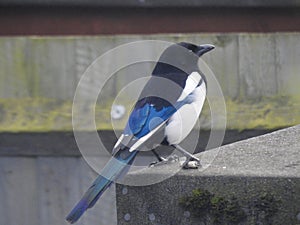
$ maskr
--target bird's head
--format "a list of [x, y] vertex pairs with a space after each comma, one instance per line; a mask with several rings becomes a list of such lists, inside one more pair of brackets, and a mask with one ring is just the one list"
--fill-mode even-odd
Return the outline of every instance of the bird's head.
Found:
[[153, 74], [159, 75], [165, 73], [175, 73], [179, 71], [179, 70], [184, 71], [189, 74], [193, 72], [198, 70], [198, 63], [199, 57], [215, 48], [214, 46], [209, 44], [199, 45], [195, 45], [191, 43], [183, 42], [171, 45], [165, 49], [159, 59], [158, 63], [154, 69]]
[[199, 57], [208, 52], [214, 49], [215, 48], [214, 45], [208, 44], [199, 45], [195, 45], [191, 43], [185, 42], [181, 42], [179, 43], [178, 44], [178, 45], [183, 47], [187, 49], [191, 52], [195, 54]]
[[196, 45], [191, 43], [185, 42], [181, 42], [179, 43], [173, 44], [166, 48], [162, 54], [159, 61], [164, 62], [162, 61], [166, 61], [168, 62], [170, 60], [175, 62], [178, 61], [189, 61], [194, 63], [204, 54], [214, 49], [214, 45], [208, 44]]

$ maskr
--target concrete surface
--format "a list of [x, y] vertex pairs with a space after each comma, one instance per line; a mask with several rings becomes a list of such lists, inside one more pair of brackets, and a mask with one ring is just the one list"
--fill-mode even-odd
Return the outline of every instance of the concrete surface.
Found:
[[[187, 225], [214, 224], [215, 216], [205, 212], [196, 214], [180, 205], [182, 199], [193, 196], [192, 191], [196, 189], [207, 190], [213, 195], [227, 199], [236, 198], [241, 210], [245, 213], [245, 218], [236, 224], [300, 224], [299, 218], [300, 208], [300, 144], [299, 140], [300, 132], [300, 125], [224, 146], [217, 149], [207, 151], [199, 154], [204, 168], [196, 170], [182, 170], [170, 178], [160, 183], [148, 186], [142, 186], [138, 187], [117, 185], [117, 194], [118, 224], [137, 224], [141, 225], [152, 224], [183, 224]], [[159, 176], [166, 176], [179, 168], [178, 162], [169, 165], [150, 168], [132, 173], [127, 176], [127, 182], [148, 181], [154, 180]], [[230, 222], [224, 220], [222, 224], [235, 224]], [[258, 207], [259, 204], [263, 205], [263, 209]], [[268, 194], [268, 202], [264, 202]]]

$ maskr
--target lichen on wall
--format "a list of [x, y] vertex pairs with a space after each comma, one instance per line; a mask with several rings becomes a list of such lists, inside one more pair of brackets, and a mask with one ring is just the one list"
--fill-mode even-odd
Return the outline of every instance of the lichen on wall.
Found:
[[[15, 132], [26, 131], [30, 132], [49, 131], [72, 131], [72, 112], [73, 102], [68, 100], [62, 100], [46, 98], [0, 98], [0, 132]], [[275, 129], [294, 125], [300, 123], [300, 103], [291, 99], [282, 97], [261, 99], [257, 102], [253, 101], [234, 101], [226, 98], [227, 118], [222, 118], [227, 120], [227, 129], [235, 129], [239, 130], [250, 129]], [[89, 106], [87, 110], [94, 110], [96, 127], [100, 130], [111, 129], [121, 130], [125, 127], [127, 119], [132, 108], [132, 102], [123, 100], [124, 106], [126, 109], [126, 114], [121, 118], [114, 121], [111, 117], [111, 108], [113, 103], [113, 99], [108, 99], [104, 102], [99, 102], [93, 106]], [[206, 102], [200, 117], [200, 125], [201, 129], [210, 129], [210, 109], [208, 103]], [[84, 124], [84, 118], [85, 114], [82, 110], [82, 115], [83, 119], [82, 124]]]
[[[103, 53], [117, 46], [128, 42], [148, 39], [157, 40], [164, 40], [172, 42], [185, 41], [196, 43], [211, 43], [216, 46], [215, 50], [203, 57], [205, 61], [213, 71], [221, 87], [225, 97], [227, 113], [226, 117], [228, 129], [274, 129], [291, 126], [300, 123], [300, 102], [299, 75], [300, 67], [297, 60], [300, 56], [299, 33], [261, 34], [244, 34], [233, 33], [229, 34], [175, 34], [153, 35], [131, 35], [79, 37], [0, 37], [0, 101], [0, 132], [72, 130], [72, 102], [78, 82], [90, 64]], [[90, 109], [96, 112], [95, 119], [97, 129], [123, 129], [126, 122], [126, 117], [112, 122], [110, 116], [111, 105], [119, 91], [130, 81], [136, 77], [132, 74], [135, 68], [124, 69], [122, 74], [111, 79], [106, 89], [100, 94], [104, 95], [103, 101]], [[202, 129], [210, 129], [210, 115], [209, 106], [206, 101], [200, 120]], [[127, 104], [133, 96], [127, 95], [124, 99], [127, 117], [133, 104]], [[94, 91], [87, 85], [87, 92]], [[150, 47], [149, 52], [157, 51]], [[112, 62], [108, 61], [106, 66], [110, 66]], [[90, 83], [96, 83], [93, 79]]]
[[263, 191], [257, 191], [256, 195], [248, 199], [239, 199], [233, 194], [225, 197], [200, 188], [195, 188], [189, 196], [184, 196], [179, 200], [179, 204], [183, 210], [187, 210], [191, 213], [193, 217], [198, 219], [206, 224], [209, 220], [209, 224], [226, 224], [230, 225], [239, 224], [260, 224], [271, 225], [274, 217], [278, 211], [280, 200], [275, 197], [274, 193]]

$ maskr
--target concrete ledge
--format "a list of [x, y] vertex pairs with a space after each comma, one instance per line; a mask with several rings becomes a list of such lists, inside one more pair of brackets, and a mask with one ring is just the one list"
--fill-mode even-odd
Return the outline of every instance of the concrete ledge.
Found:
[[[224, 146], [220, 148], [198, 154], [207, 169], [191, 170], [182, 170], [174, 176], [160, 183], [149, 186], [135, 187], [117, 185], [117, 196], [118, 224], [196, 224], [217, 224], [218, 220], [222, 220], [223, 224], [300, 224], [300, 157], [299, 153], [300, 147], [299, 139], [300, 133], [300, 125], [282, 130], [258, 137]], [[147, 169], [127, 175], [127, 181], [142, 179], [150, 180], [158, 176], [162, 176], [177, 168], [179, 164], [175, 163], [170, 165]], [[206, 159], [218, 152], [217, 156], [211, 165], [206, 164]]]

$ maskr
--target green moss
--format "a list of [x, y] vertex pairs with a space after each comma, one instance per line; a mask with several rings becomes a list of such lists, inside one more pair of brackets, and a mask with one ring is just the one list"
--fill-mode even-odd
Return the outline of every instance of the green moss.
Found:
[[206, 190], [200, 189], [194, 189], [191, 196], [181, 198], [179, 203], [185, 210], [189, 210], [196, 217], [205, 218], [206, 216], [211, 217], [212, 221], [216, 224], [236, 224], [240, 222], [245, 219], [245, 212], [241, 208], [236, 198], [226, 199], [224, 197], [218, 196]]
[[225, 216], [225, 211], [227, 207], [228, 203], [228, 200], [227, 200], [222, 197], [217, 196], [213, 196], [211, 199], [210, 203], [211, 205], [211, 210], [210, 212], [213, 216], [215, 224], [216, 223], [221, 223]]
[[[72, 130], [72, 100], [63, 100], [34, 97], [27, 97], [21, 98], [0, 99], [0, 131], [16, 132], [21, 131], [42, 131], [65, 130]], [[295, 125], [300, 123], [300, 101], [285, 97], [276, 97], [272, 98], [265, 98], [258, 101], [251, 100], [243, 101], [234, 101], [230, 99], [226, 99], [227, 115], [227, 129], [236, 129], [240, 130], [249, 129], [275, 129]], [[129, 100], [124, 98], [121, 102], [126, 108], [126, 116], [119, 120], [111, 121], [110, 114], [111, 106], [113, 103], [113, 99], [107, 99], [96, 104], [95, 108], [89, 106], [87, 110], [95, 110], [95, 120], [97, 129], [123, 129], [130, 112], [133, 103]], [[201, 117], [201, 121], [203, 121], [202, 129], [210, 129], [208, 125], [211, 119], [208, 102], [206, 102]], [[32, 94], [38, 93], [38, 88], [34, 88]], [[220, 101], [217, 99], [212, 99], [212, 101]], [[83, 117], [82, 124], [86, 122]]]
[[220, 212], [224, 212], [224, 218], [225, 220], [230, 222], [231, 223], [238, 223], [246, 218], [246, 214], [245, 213], [242, 209], [237, 199], [238, 198], [232, 197], [227, 203], [225, 208], [223, 209], [225, 210]]
[[210, 209], [211, 204], [211, 200], [213, 196], [209, 191], [200, 189], [194, 189], [191, 196], [185, 197], [181, 199], [180, 200], [180, 205], [194, 213], [196, 215], [202, 216], [204, 214]]
[[274, 129], [291, 126], [295, 125], [300, 123], [300, 101], [295, 98], [291, 98], [284, 96], [273, 96], [275, 97], [262, 98], [258, 100], [243, 100], [245, 101], [237, 100], [235, 101], [230, 99], [226, 99], [227, 117], [227, 129], [236, 129], [240, 130], [247, 129]]
[[[25, 132], [27, 131], [34, 132], [56, 131], [54, 130], [67, 131], [72, 130], [72, 101], [66, 101], [44, 98], [23, 98], [21, 99], [0, 99], [0, 132]], [[96, 122], [97, 129], [112, 129], [110, 118], [110, 108], [97, 104], [95, 108]], [[94, 110], [94, 107], [89, 107], [88, 110]], [[80, 121], [83, 123], [86, 121]], [[115, 128], [119, 129], [121, 128], [117, 127]]]
[[[244, 221], [251, 224], [264, 224], [269, 225], [273, 224], [273, 219], [277, 212], [279, 207], [280, 200], [276, 199], [274, 194], [272, 192], [260, 191], [258, 190], [256, 195], [252, 196], [246, 196], [240, 200], [235, 196], [228, 197], [220, 196], [216, 194], [210, 192], [207, 190], [198, 188], [192, 191], [191, 195], [183, 197], [179, 201], [179, 205], [185, 210], [190, 211], [192, 215], [196, 218], [204, 221], [204, 222], [208, 220], [213, 222], [213, 224], [238, 224]], [[241, 203], [244, 203], [242, 208]]]
[[[0, 115], [0, 131], [9, 131], [13, 132], [22, 131], [48, 131], [53, 129], [58, 128], [57, 130], [71, 129], [70, 123], [71, 121], [71, 102], [59, 102], [55, 100], [51, 99], [38, 99], [24, 98], [22, 99], [0, 99], [0, 108], [4, 109]], [[58, 121], [60, 117], [62, 120]]]
[[272, 224], [273, 218], [276, 213], [278, 210], [280, 202], [281, 201], [275, 198], [273, 193], [267, 192], [263, 192], [254, 200], [254, 204], [253, 211], [254, 211], [261, 215], [260, 217], [265, 221], [265, 224]]

